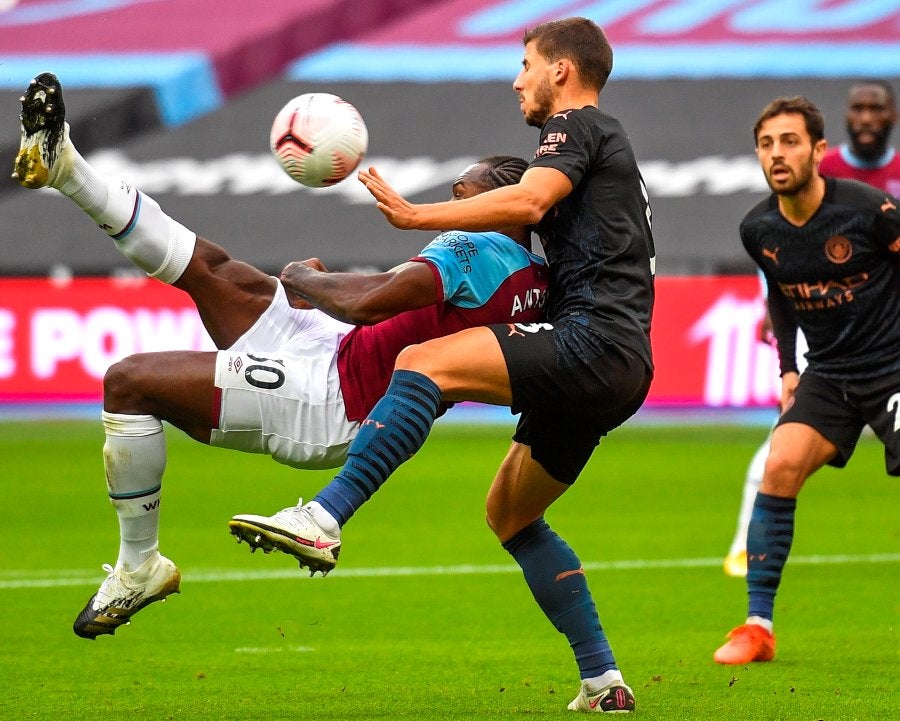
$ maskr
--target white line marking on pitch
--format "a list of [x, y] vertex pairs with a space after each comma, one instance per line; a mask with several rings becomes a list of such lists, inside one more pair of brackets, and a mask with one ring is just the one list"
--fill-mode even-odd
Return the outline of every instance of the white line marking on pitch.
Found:
[[[330, 575], [329, 579], [357, 578], [478, 575], [522, 572], [516, 564], [497, 565], [469, 565], [402, 567], [342, 568]], [[70, 586], [97, 585], [104, 577], [84, 569], [78, 570], [0, 570], [0, 590]], [[184, 581], [192, 583], [308, 578], [307, 571], [295, 568], [252, 571], [243, 571], [222, 569], [183, 570]], [[603, 562], [587, 562], [583, 564], [585, 571], [599, 571], [721, 567], [721, 558], [696, 558], [692, 559], [627, 560]], [[846, 565], [900, 563], [900, 552], [856, 555], [815, 555], [790, 557], [789, 565]]]

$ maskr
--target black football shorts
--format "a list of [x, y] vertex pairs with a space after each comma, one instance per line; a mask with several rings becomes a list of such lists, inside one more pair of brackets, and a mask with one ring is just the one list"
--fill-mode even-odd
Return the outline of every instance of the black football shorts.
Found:
[[490, 326], [498, 340], [506, 362], [511, 382], [514, 413], [521, 413], [513, 440], [530, 447], [532, 457], [556, 480], [569, 484], [574, 482], [603, 436], [624, 422], [639, 409], [649, 390], [652, 372], [636, 353], [603, 337], [579, 321], [564, 321], [554, 323], [513, 324]]
[[778, 419], [778, 424], [797, 422], [811, 426], [837, 447], [838, 453], [828, 464], [842, 469], [852, 456], [863, 428], [868, 424], [885, 447], [885, 464], [888, 475], [900, 476], [900, 372], [894, 372], [863, 381], [846, 381], [823, 378], [807, 371], [801, 375], [792, 406]]

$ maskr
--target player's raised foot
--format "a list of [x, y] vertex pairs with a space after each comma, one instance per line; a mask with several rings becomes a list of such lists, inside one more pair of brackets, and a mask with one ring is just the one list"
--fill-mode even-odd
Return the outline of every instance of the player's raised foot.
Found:
[[632, 690], [623, 681], [614, 681], [613, 683], [598, 690], [593, 690], [584, 682], [578, 695], [568, 706], [568, 710], [589, 713], [632, 713], [635, 709], [635, 700]]
[[758, 624], [745, 624], [732, 630], [727, 636], [729, 640], [714, 653], [714, 660], [721, 664], [740, 665], [755, 662], [767, 662], [772, 660], [775, 654], [776, 640], [773, 634]]
[[335, 567], [341, 547], [340, 528], [334, 533], [325, 530], [316, 522], [311, 511], [306, 507], [300, 505], [284, 509], [271, 516], [244, 514], [234, 516], [228, 523], [231, 534], [237, 537], [239, 543], [243, 540], [249, 544], [252, 552], [261, 547], [267, 553], [276, 549], [295, 557], [301, 566], [309, 568], [312, 576], [318, 570], [324, 576]]
[[152, 602], [164, 600], [170, 594], [179, 592], [181, 576], [179, 569], [167, 558], [158, 554], [131, 573], [105, 564], [102, 568], [109, 574], [78, 616], [73, 625], [74, 632], [80, 637], [94, 639], [99, 635], [106, 634], [112, 635], [119, 626], [129, 623], [132, 616]]
[[726, 575], [733, 577], [746, 577], [747, 574], [748, 564], [746, 551], [741, 551], [728, 554], [724, 560], [723, 565], [723, 569]]
[[22, 110], [20, 116], [21, 135], [20, 148], [14, 162], [12, 177], [25, 188], [39, 188], [49, 185], [53, 186], [62, 173], [66, 172], [71, 165], [71, 158], [68, 125], [65, 121], [65, 109], [60, 82], [53, 73], [42, 73], [33, 79], [20, 99]]

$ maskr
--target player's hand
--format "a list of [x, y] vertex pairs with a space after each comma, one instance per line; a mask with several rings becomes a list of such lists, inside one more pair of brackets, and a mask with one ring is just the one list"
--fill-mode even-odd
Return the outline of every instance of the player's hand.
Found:
[[781, 396], [779, 404], [780, 413], [784, 413], [793, 405], [796, 389], [799, 383], [799, 374], [795, 372], [786, 372], [782, 377], [782, 383]]
[[296, 292], [296, 288], [306, 276], [314, 272], [328, 272], [325, 267], [317, 257], [301, 261], [296, 261], [288, 264], [281, 272], [280, 281], [285, 289], [287, 298], [291, 307], [298, 309], [310, 309], [314, 307]]
[[323, 262], [318, 258], [313, 257], [299, 262], [317, 271], [322, 272], [329, 272]]
[[759, 328], [758, 339], [762, 342], [774, 347], [776, 345], [773, 326], [770, 314], [767, 310]]
[[389, 223], [400, 229], [415, 229], [415, 206], [410, 203], [392, 188], [380, 175], [373, 166], [367, 170], [363, 170], [358, 173], [358, 178], [377, 201], [377, 207], [385, 216]]

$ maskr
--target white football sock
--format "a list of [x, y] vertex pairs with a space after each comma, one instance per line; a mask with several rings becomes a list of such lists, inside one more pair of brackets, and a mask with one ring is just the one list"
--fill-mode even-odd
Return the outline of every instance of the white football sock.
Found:
[[586, 691], [590, 693], [595, 693], [611, 685], [624, 683], [623, 677], [621, 673], [618, 669], [612, 669], [599, 676], [595, 677], [582, 679], [582, 684]]
[[65, 165], [53, 179], [54, 186], [88, 214], [112, 238], [123, 255], [151, 276], [167, 283], [173, 283], [182, 275], [192, 256], [196, 235], [164, 213], [156, 201], [139, 191], [126, 180], [108, 178], [95, 171], [69, 142], [63, 150]]
[[755, 453], [748, 467], [743, 489], [742, 500], [735, 535], [732, 542], [729, 554], [735, 554], [746, 550], [748, 530], [754, 504], [762, 479], [766, 460], [768, 456], [770, 445], [770, 439], [767, 439]]
[[158, 552], [158, 532], [162, 477], [166, 464], [166, 447], [162, 424], [156, 417], [148, 415], [126, 415], [103, 411], [102, 416], [106, 437], [103, 454], [109, 496], [118, 516], [120, 531], [120, 546], [117, 566], [129, 572], [133, 571]]
[[746, 619], [746, 624], [753, 625], [757, 625], [762, 627], [766, 629], [769, 633], [773, 633], [773, 620], [767, 619], [757, 616], [751, 616]]
[[323, 531], [332, 535], [336, 535], [340, 533], [340, 527], [336, 519], [323, 507], [316, 501], [311, 501], [304, 506], [309, 510], [317, 524], [321, 527]]

